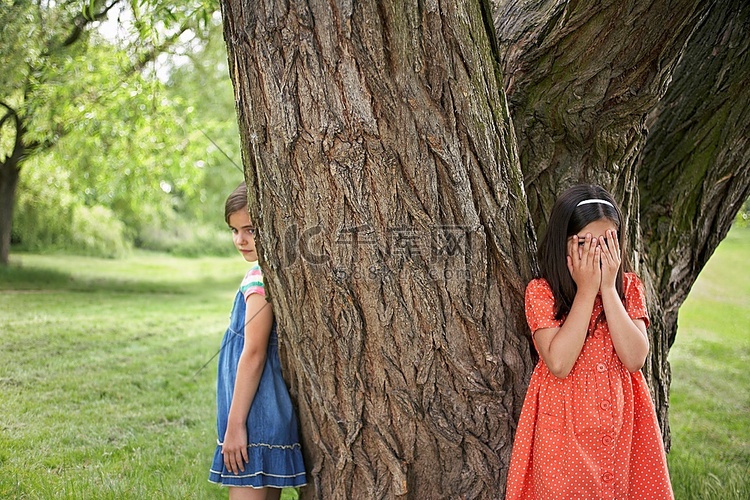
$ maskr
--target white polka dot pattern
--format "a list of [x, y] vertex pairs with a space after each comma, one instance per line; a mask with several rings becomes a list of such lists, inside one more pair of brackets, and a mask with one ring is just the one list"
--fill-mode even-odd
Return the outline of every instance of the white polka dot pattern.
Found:
[[[588, 336], [573, 368], [566, 378], [560, 379], [551, 374], [541, 358], [534, 371], [524, 403], [516, 434], [506, 490], [506, 500], [622, 499], [641, 500], [673, 499], [662, 440], [649, 390], [640, 371], [630, 374], [615, 353], [605, 318], [599, 318], [602, 308], [601, 298], [597, 297], [591, 317]], [[554, 320], [554, 297], [548, 283], [541, 278], [530, 282], [526, 291], [526, 317], [532, 333], [542, 328], [559, 327], [565, 320]], [[625, 305], [630, 318], [648, 321], [642, 282], [633, 274], [624, 274]]]

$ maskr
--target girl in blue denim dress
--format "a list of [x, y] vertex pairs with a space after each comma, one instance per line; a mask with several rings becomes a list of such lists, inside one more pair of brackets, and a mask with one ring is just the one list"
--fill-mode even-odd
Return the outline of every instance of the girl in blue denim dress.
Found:
[[253, 228], [247, 209], [247, 191], [244, 182], [228, 197], [225, 208], [225, 218], [232, 231], [234, 244], [251, 267], [236, 294], [229, 327], [224, 336], [218, 362], [217, 401], [217, 420], [218, 442], [208, 480], [229, 487], [229, 499], [279, 499], [282, 487], [298, 487], [307, 484], [299, 440], [297, 421], [286, 385], [282, 377], [278, 355], [276, 327], [271, 304], [266, 301], [262, 274], [257, 262]]

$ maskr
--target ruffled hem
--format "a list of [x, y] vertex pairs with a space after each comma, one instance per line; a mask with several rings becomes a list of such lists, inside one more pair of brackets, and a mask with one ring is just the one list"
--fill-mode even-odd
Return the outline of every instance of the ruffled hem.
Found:
[[262, 471], [253, 476], [234, 475], [229, 473], [224, 474], [211, 470], [209, 476], [208, 481], [212, 483], [227, 487], [245, 487], [257, 489], [264, 488], [294, 488], [301, 487], [306, 485], [305, 473], [301, 473], [301, 476], [279, 478], [265, 475]]
[[234, 475], [224, 467], [221, 446], [217, 446], [208, 481], [225, 486], [233, 486], [257, 488], [272, 487], [276, 488], [299, 487], [306, 485], [306, 475], [300, 447], [296, 445], [290, 446], [248, 446], [248, 453], [249, 462], [245, 465], [245, 471]]

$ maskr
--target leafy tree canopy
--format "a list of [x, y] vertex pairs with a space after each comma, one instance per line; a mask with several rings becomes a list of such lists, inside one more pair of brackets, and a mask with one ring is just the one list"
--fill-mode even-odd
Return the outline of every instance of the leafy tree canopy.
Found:
[[[87, 232], [75, 219], [73, 207], [99, 207], [107, 212], [109, 219], [122, 221], [122, 240], [160, 249], [195, 239], [214, 240], [211, 229], [195, 230], [195, 223], [216, 228], [222, 223], [221, 204], [224, 195], [243, 178], [238, 168], [237, 135], [231, 86], [226, 73], [226, 57], [214, 4], [197, 2], [168, 8], [159, 4], [114, 1], [89, 3], [16, 2], [0, 13], [0, 64], [9, 69], [0, 76], [0, 98], [7, 118], [0, 129], [0, 160], [13, 158], [19, 138], [25, 146], [17, 168], [22, 168], [13, 240], [28, 248], [81, 247], [72, 230]], [[42, 219], [55, 219], [57, 230], [53, 238]], [[119, 27], [116, 38], [103, 29], [104, 22]], [[48, 212], [49, 205], [72, 209]], [[17, 116], [20, 127], [10, 126]], [[95, 226], [88, 233], [97, 234]]]

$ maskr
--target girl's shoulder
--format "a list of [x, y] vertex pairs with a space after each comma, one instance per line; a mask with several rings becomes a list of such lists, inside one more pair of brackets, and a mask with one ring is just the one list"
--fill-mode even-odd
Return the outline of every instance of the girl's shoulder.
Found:
[[531, 280], [528, 284], [526, 288], [526, 300], [533, 299], [543, 298], [551, 296], [553, 292], [547, 280], [543, 278], [536, 278]]
[[257, 293], [265, 296], [265, 291], [262, 271], [258, 263], [254, 262], [246, 274], [240, 286], [240, 290], [246, 298], [253, 293]]
[[527, 289], [536, 289], [551, 288], [548, 282], [545, 278], [538, 277], [531, 280], [527, 285]]
[[647, 328], [649, 325], [649, 321], [646, 303], [645, 288], [638, 276], [633, 273], [623, 273], [623, 287], [624, 303], [629, 316], [634, 319], [641, 319], [645, 321]]
[[538, 329], [558, 327], [562, 324], [562, 319], [557, 318], [556, 305], [556, 301], [551, 287], [547, 280], [542, 278], [536, 278], [527, 285], [525, 297], [525, 312], [528, 325], [533, 335]]
[[631, 272], [623, 273], [623, 296], [629, 301], [636, 299], [639, 301], [643, 301], [646, 293], [644, 285], [638, 276]]
[[633, 286], [642, 287], [643, 285], [639, 277], [635, 273], [631, 272], [624, 272], [623, 275], [623, 289], [627, 289]]

